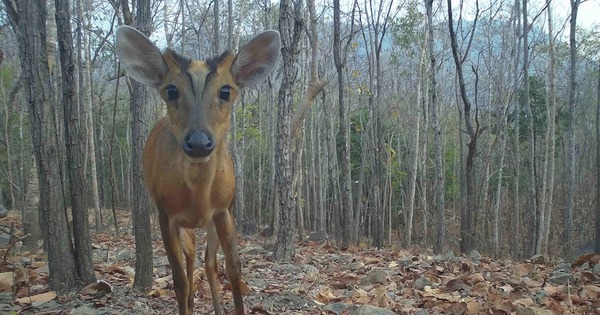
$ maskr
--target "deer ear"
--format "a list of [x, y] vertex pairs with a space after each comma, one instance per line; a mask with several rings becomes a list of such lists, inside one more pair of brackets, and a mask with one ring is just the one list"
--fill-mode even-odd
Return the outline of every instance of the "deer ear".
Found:
[[117, 28], [116, 33], [116, 53], [123, 68], [133, 79], [143, 84], [152, 86], [157, 88], [161, 85], [168, 68], [159, 49], [143, 34], [134, 28], [125, 25]]
[[250, 86], [258, 83], [265, 79], [272, 71], [277, 63], [279, 56], [281, 46], [279, 33], [273, 30], [269, 30], [258, 35], [248, 42], [240, 51], [231, 67], [231, 72], [238, 86], [242, 88]]

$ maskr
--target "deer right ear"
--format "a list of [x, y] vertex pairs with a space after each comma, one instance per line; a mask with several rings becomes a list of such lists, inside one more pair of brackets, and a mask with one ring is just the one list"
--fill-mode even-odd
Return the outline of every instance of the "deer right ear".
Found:
[[116, 33], [116, 53], [122, 66], [128, 75], [140, 83], [158, 88], [162, 83], [168, 68], [159, 49], [144, 35], [133, 27], [124, 25], [117, 28]]

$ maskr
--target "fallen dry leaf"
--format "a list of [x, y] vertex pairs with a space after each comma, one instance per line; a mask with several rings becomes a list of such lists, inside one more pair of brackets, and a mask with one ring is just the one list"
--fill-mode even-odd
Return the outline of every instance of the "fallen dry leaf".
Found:
[[45, 293], [44, 293], [22, 298], [16, 299], [16, 303], [23, 304], [29, 304], [37, 302], [40, 303], [47, 302], [57, 297], [56, 292], [54, 291], [50, 291]]

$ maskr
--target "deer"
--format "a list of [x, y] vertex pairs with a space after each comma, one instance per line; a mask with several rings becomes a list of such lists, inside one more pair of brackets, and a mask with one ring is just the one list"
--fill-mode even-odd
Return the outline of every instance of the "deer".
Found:
[[192, 315], [195, 289], [193, 279], [196, 250], [195, 228], [205, 228], [207, 232], [205, 255], [205, 268], [215, 314], [221, 315], [222, 311], [218, 292], [217, 253], [221, 245], [225, 258], [225, 271], [230, 283], [234, 306], [234, 314], [239, 315], [245, 312], [241, 290], [241, 262], [237, 247], [237, 233], [231, 207], [234, 198], [235, 180], [234, 167], [227, 143], [231, 112], [237, 97], [243, 89], [257, 84], [266, 79], [278, 62], [281, 45], [280, 34], [271, 29], [254, 37], [235, 54], [229, 51], [204, 61], [195, 60], [181, 55], [170, 49], [161, 52], [153, 42], [135, 28], [128, 26], [119, 26], [116, 31], [116, 54], [124, 71], [133, 79], [156, 90], [167, 105], [166, 115], [157, 122], [149, 134], [144, 147], [142, 159], [145, 183], [150, 196], [158, 211], [158, 217], [163, 243], [171, 270], [179, 314]]

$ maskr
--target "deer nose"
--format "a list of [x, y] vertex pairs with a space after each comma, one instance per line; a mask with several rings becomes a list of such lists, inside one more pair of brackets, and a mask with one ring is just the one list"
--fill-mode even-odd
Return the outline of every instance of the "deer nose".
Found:
[[212, 152], [215, 146], [214, 140], [210, 134], [205, 132], [201, 130], [195, 130], [188, 133], [185, 137], [182, 146], [185, 153], [191, 157], [197, 158], [206, 157]]

